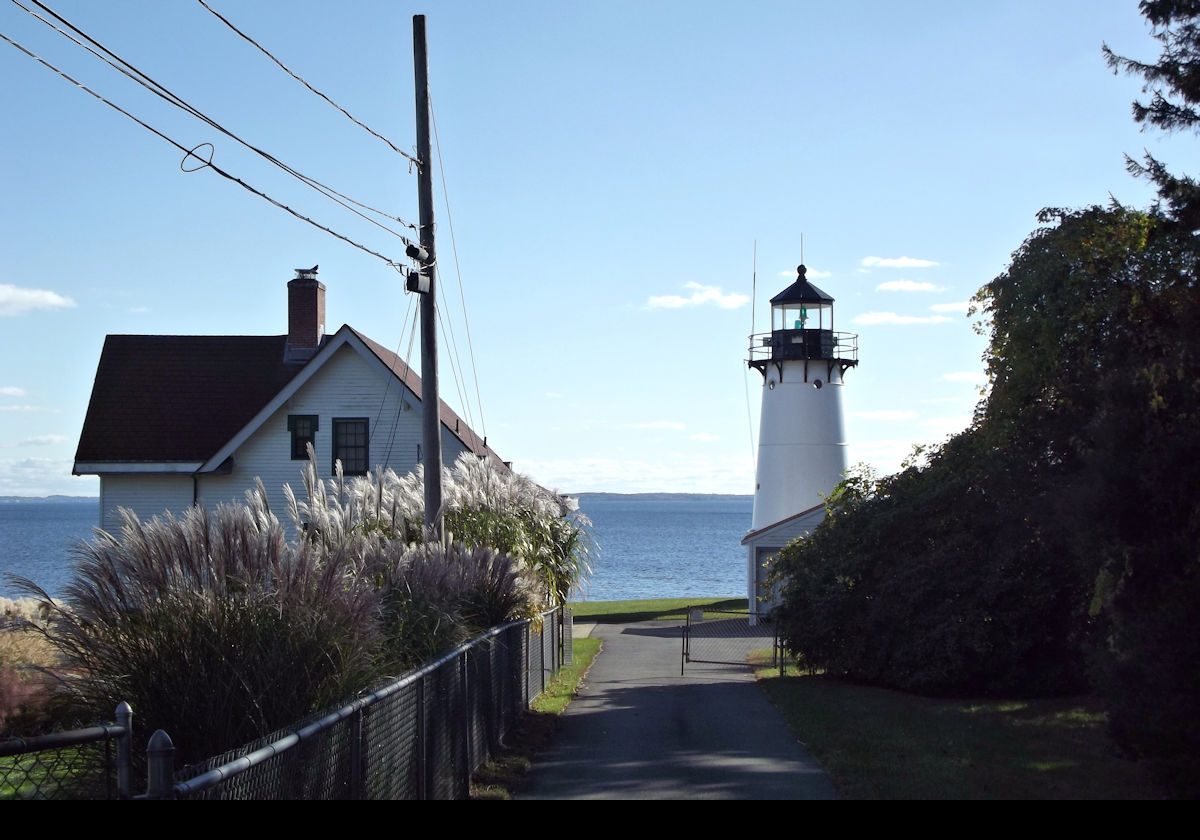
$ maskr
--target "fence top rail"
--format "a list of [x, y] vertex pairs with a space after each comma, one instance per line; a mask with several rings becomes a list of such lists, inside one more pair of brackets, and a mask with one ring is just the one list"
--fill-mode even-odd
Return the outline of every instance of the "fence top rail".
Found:
[[[531, 619], [518, 619], [492, 628], [417, 669], [370, 693], [359, 697], [315, 721], [295, 730], [260, 748], [187, 780], [175, 783], [172, 788], [176, 796], [201, 792], [243, 773], [290, 749], [349, 716], [392, 695], [415, 683], [466, 652], [483, 641], [501, 634], [514, 627], [531, 623]], [[557, 608], [543, 613], [541, 617], [545, 619], [555, 612]]]
[[39, 751], [119, 738], [127, 735], [127, 728], [119, 724], [107, 724], [39, 736], [7, 738], [0, 740], [0, 757], [4, 757]]

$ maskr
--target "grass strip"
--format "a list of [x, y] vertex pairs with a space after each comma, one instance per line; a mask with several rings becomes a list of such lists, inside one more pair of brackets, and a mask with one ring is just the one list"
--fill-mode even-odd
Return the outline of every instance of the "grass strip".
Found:
[[580, 602], [569, 603], [576, 621], [584, 620], [600, 623], [622, 623], [657, 620], [683, 620], [688, 606], [702, 606], [708, 609], [744, 612], [748, 611], [747, 598], [673, 598], [668, 599]]
[[572, 644], [573, 664], [562, 668], [507, 738], [500, 754], [481, 768], [472, 778], [470, 798], [474, 800], [510, 800], [529, 772], [535, 755], [547, 744], [557, 726], [558, 717], [566, 708], [576, 693], [580, 682], [601, 649], [601, 640], [592, 638], [574, 638]]
[[823, 676], [801, 675], [778, 677], [778, 670], [760, 670], [760, 684], [794, 732], [833, 779], [841, 796], [848, 799], [1142, 799], [1162, 797], [1145, 768], [1118, 755], [1107, 735], [1104, 713], [1092, 698], [1058, 698], [1023, 700], [971, 700], [922, 697], [891, 690], [856, 685]]

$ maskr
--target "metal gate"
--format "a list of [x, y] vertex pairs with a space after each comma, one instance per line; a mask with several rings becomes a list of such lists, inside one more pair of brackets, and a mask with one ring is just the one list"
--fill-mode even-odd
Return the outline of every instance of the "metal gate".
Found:
[[[689, 606], [682, 632], [681, 676], [687, 664], [692, 663], [738, 665], [750, 667], [760, 667], [765, 664], [775, 665], [782, 662], [777, 626], [764, 614], [718, 610]], [[762, 656], [751, 656], [765, 651], [769, 659], [764, 660]]]

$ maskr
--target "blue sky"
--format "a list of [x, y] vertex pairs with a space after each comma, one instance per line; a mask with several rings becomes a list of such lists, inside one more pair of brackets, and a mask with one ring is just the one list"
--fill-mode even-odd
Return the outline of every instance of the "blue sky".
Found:
[[[1099, 47], [1152, 60], [1159, 52], [1133, 2], [759, 2], [341, 3], [209, 0], [211, 5], [359, 118], [407, 150], [414, 144], [411, 15], [427, 14], [431, 86], [442, 167], [436, 174], [439, 259], [456, 341], [467, 359], [458, 283], [460, 273], [477, 373], [466, 372], [467, 408], [443, 360], [444, 396], [484, 430], [494, 448], [537, 481], [567, 491], [753, 492], [760, 378], [744, 364], [750, 329], [769, 323], [767, 299], [790, 283], [802, 253], [813, 280], [836, 299], [836, 327], [859, 332], [861, 365], [848, 374], [844, 397], [851, 458], [890, 473], [915, 443], [934, 443], [967, 425], [981, 388], [983, 338], [973, 333], [964, 302], [1005, 267], [1044, 207], [1150, 203], [1153, 190], [1125, 173], [1123, 156], [1149, 150], [1179, 171], [1197, 172], [1195, 139], [1139, 132], [1128, 111], [1141, 86], [1106, 69]], [[285, 284], [295, 268], [320, 263], [331, 331], [345, 322], [405, 354], [412, 320], [401, 277], [383, 262], [310, 227], [207, 171], [181, 173], [179, 151], [0, 42], [0, 189], [0, 494], [98, 493], [97, 480], [69, 474], [103, 338], [108, 333], [280, 334], [285, 331]], [[349, 196], [416, 222], [416, 181], [405, 160], [313, 96], [194, 2], [46, 0], [61, 15], [240, 136]], [[186, 146], [214, 143], [214, 162], [268, 194], [388, 257], [403, 257], [399, 239], [362, 222], [104, 66], [9, 2], [3, 4], [0, 30]], [[757, 295], [750, 301], [757, 248]]]

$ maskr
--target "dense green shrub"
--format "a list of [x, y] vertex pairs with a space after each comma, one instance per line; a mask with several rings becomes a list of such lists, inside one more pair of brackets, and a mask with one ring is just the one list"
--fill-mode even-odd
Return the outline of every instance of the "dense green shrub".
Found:
[[1153, 763], [1180, 793], [1200, 794], [1200, 636], [1193, 627], [1200, 610], [1200, 360], [1200, 244], [1195, 233], [1172, 220], [1116, 206], [1046, 213], [1006, 270], [975, 297], [993, 327], [987, 358], [991, 386], [971, 428], [932, 453], [926, 463], [877, 482], [854, 476], [831, 496], [826, 520], [807, 540], [786, 547], [778, 563], [787, 585], [780, 617], [789, 642], [813, 664], [854, 678], [933, 693], [1065, 691], [1089, 684], [1107, 697], [1113, 734], [1128, 751]]
[[1080, 687], [1084, 664], [1075, 630], [1087, 604], [1080, 605], [1085, 587], [1062, 562], [1052, 537], [1026, 516], [1013, 489], [993, 485], [970, 459], [971, 437], [962, 436], [935, 453], [924, 468], [913, 467], [879, 482], [856, 480], [855, 492], [838, 494], [831, 502], [825, 521], [809, 538], [791, 543], [779, 554], [777, 569], [787, 581], [779, 617], [786, 640], [811, 666], [874, 683], [932, 694], [971, 694], [1019, 691], [1063, 692]]

